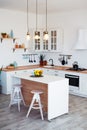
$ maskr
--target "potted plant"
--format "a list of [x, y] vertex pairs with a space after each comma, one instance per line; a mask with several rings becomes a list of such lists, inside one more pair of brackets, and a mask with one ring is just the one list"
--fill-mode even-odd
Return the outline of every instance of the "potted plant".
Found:
[[2, 38], [7, 38], [8, 34], [7, 36], [7, 33], [1, 33]]
[[40, 55], [39, 59], [40, 57], [40, 66], [46, 65], [47, 63], [47, 61], [45, 59], [45, 55], [41, 54]]

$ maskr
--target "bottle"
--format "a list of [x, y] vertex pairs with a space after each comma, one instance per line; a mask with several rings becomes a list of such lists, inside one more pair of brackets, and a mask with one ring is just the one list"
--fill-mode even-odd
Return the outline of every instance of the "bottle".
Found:
[[15, 61], [13, 62], [15, 69], [17, 66], [17, 62]]
[[13, 35], [13, 30], [11, 30], [10, 35], [11, 38], [15, 37]]
[[15, 45], [15, 48], [19, 48], [19, 46], [17, 42]]

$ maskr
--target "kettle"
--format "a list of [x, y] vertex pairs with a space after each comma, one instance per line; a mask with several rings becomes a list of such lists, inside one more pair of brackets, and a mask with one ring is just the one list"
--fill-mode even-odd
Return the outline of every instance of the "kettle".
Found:
[[76, 60], [73, 64], [73, 69], [78, 70], [78, 62]]

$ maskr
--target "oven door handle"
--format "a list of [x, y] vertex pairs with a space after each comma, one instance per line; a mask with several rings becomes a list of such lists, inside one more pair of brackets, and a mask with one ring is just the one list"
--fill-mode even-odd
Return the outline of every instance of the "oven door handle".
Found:
[[79, 76], [67, 75], [65, 75], [65, 78], [79, 78]]

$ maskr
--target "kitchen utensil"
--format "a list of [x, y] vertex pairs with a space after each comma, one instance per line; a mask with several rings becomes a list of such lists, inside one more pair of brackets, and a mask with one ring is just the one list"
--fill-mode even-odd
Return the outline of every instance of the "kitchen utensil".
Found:
[[63, 60], [61, 62], [63, 66], [65, 63], [65, 57], [63, 55]]
[[66, 59], [65, 64], [68, 64], [68, 60], [66, 56]]
[[35, 54], [34, 57], [34, 62], [36, 62], [35, 58]]
[[29, 57], [29, 62], [31, 62], [30, 58], [30, 54]]
[[33, 62], [32, 58], [32, 54], [31, 57], [31, 62]]

